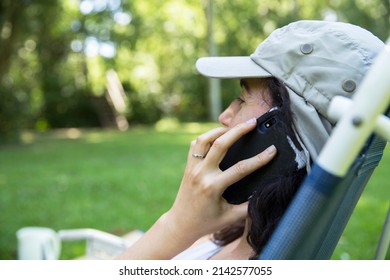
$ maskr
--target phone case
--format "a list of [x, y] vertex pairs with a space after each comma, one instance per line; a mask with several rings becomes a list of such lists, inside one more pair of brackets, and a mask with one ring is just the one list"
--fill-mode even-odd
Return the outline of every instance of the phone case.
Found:
[[239, 204], [248, 200], [255, 191], [274, 178], [282, 176], [287, 170], [296, 170], [298, 166], [296, 159], [296, 153], [293, 146], [301, 151], [302, 149], [298, 142], [292, 129], [286, 125], [279, 108], [274, 108], [257, 119], [257, 127], [236, 141], [230, 148], [220, 164], [220, 169], [223, 171], [240, 161], [254, 156], [261, 152], [271, 145], [275, 145], [277, 152], [276, 156], [265, 166], [260, 168], [244, 178], [228, 187], [222, 195], [230, 204]]

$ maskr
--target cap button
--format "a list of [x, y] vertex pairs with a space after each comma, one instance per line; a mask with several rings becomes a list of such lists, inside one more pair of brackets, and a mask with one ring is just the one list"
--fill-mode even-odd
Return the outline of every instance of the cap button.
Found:
[[342, 85], [343, 90], [347, 92], [352, 92], [356, 89], [356, 85], [355, 81], [351, 80], [345, 80]]
[[308, 54], [312, 53], [313, 49], [313, 48], [312, 44], [306, 43], [307, 44], [302, 44], [300, 47], [301, 52], [304, 54]]

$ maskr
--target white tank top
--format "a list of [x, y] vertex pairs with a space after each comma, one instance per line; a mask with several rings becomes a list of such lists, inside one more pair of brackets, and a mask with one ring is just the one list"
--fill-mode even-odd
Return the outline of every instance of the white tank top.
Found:
[[185, 250], [181, 253], [174, 257], [173, 260], [206, 260], [210, 258], [215, 254], [220, 251], [223, 247], [217, 245], [210, 240], [209, 240], [196, 245], [191, 247]]

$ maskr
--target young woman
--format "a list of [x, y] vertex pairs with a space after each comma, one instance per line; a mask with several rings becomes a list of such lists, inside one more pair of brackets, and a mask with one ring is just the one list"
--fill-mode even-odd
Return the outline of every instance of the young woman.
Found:
[[[297, 168], [287, 169], [287, 162], [282, 174], [261, 185], [253, 194], [248, 203], [248, 215], [243, 219], [213, 234], [195, 246], [177, 256], [176, 259], [243, 259], [256, 258], [266, 243], [299, 186], [306, 173], [306, 158], [298, 149], [296, 155], [300, 163]], [[287, 137], [295, 138], [293, 128], [292, 115], [288, 93], [285, 87], [275, 78], [260, 79], [255, 78], [241, 80], [241, 95], [235, 100], [230, 105], [219, 117], [221, 124], [228, 128], [232, 128], [243, 122], [259, 117], [273, 108], [278, 108], [281, 112], [287, 127], [285, 132]], [[271, 159], [275, 152], [272, 145], [265, 155], [261, 153], [258, 157], [259, 162]], [[235, 172], [239, 173], [247, 168], [244, 166], [237, 166]], [[202, 148], [194, 147], [194, 151]], [[203, 145], [195, 143], [194, 146]]]
[[[266, 242], [300, 183], [306, 172], [305, 168], [289, 171], [289, 176], [284, 176], [282, 181], [278, 177], [252, 196], [248, 203], [232, 206], [221, 196], [227, 185], [229, 185], [267, 163], [274, 157], [277, 151], [273, 145], [260, 154], [239, 164], [224, 172], [219, 169], [219, 165], [227, 150], [235, 140], [255, 127], [256, 119], [274, 107], [278, 107], [287, 120], [292, 133], [292, 115], [287, 91], [281, 83], [275, 78], [262, 79], [254, 78], [241, 80], [241, 93], [219, 117], [222, 127], [210, 131], [200, 136], [191, 144], [185, 173], [174, 206], [146, 234], [152, 238], [154, 232], [158, 233], [158, 239], [162, 246], [158, 256], [150, 254], [150, 258], [172, 258], [197, 240], [192, 248], [175, 257], [179, 259], [187, 258], [194, 259], [248, 259], [252, 257], [256, 257]], [[149, 259], [148, 252], [151, 252], [150, 243], [142, 244], [142, 240], [122, 257]], [[216, 234], [208, 235], [215, 230]], [[208, 209], [207, 213], [203, 213], [204, 209]], [[170, 239], [163, 239], [166, 235]]]
[[[126, 251], [120, 258], [135, 259], [248, 259], [257, 257], [269, 238], [307, 171], [310, 172], [310, 163], [316, 159], [331, 132], [333, 124], [327, 115], [327, 109], [332, 98], [337, 95], [350, 97], [356, 91], [375, 58], [384, 46], [383, 42], [369, 32], [359, 27], [345, 23], [320, 21], [298, 21], [276, 30], [260, 44], [252, 55], [247, 57], [212, 57], [199, 59], [196, 65], [199, 72], [206, 76], [216, 78], [232, 78], [239, 79], [241, 84], [241, 94], [219, 117], [222, 126], [205, 133], [192, 142], [189, 151], [185, 172], [176, 198], [171, 209], [161, 216], [142, 238]], [[297, 138], [304, 152], [296, 151], [297, 168], [283, 172], [259, 187], [246, 202], [239, 204], [230, 204], [222, 195], [229, 186], [268, 164], [278, 152], [273, 145], [257, 155], [240, 161], [222, 172], [220, 165], [231, 145], [244, 135], [255, 128], [257, 118], [269, 111], [275, 106], [280, 109], [286, 124], [286, 137]]]

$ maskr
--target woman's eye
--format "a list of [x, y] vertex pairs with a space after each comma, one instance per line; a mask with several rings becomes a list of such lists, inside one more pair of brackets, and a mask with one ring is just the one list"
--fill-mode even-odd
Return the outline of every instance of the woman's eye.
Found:
[[238, 96], [237, 100], [240, 104], [245, 103], [245, 100], [243, 98], [239, 97]]

